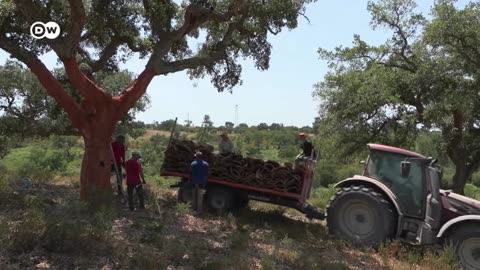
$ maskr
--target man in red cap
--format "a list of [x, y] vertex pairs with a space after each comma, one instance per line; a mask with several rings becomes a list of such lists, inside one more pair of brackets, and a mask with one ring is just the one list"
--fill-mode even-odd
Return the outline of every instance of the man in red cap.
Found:
[[[313, 157], [314, 159], [315, 157], [313, 144], [310, 142], [306, 140], [306, 136], [305, 133], [301, 132], [299, 135], [300, 140], [302, 143], [301, 145], [302, 153], [298, 156], [297, 161], [302, 160]], [[312, 154], [313, 152], [313, 156]]]

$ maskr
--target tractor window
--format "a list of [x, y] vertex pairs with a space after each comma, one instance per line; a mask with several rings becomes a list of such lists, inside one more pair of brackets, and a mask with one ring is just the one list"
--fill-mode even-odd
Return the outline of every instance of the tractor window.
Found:
[[412, 216], [421, 217], [423, 210], [423, 192], [424, 186], [422, 165], [420, 161], [411, 160], [411, 168], [409, 176], [405, 178], [401, 176], [401, 162], [405, 160], [406, 156], [386, 152], [372, 151], [367, 168], [368, 170], [368, 175], [381, 181], [386, 185], [391, 188], [394, 193], [399, 199], [402, 206], [407, 215]]

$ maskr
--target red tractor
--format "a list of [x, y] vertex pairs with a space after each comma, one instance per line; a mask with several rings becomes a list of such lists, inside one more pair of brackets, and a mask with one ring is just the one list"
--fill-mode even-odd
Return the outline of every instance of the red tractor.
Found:
[[369, 144], [370, 154], [366, 162], [363, 175], [356, 175], [340, 182], [334, 186], [340, 189], [330, 200], [327, 206], [327, 222], [330, 233], [341, 239], [360, 245], [366, 245], [375, 246], [389, 239], [396, 239], [417, 245], [452, 243], [463, 266], [467, 269], [480, 269], [480, 201], [475, 200], [440, 188], [442, 173], [440, 167], [436, 164], [437, 160], [409, 151], [384, 145]]

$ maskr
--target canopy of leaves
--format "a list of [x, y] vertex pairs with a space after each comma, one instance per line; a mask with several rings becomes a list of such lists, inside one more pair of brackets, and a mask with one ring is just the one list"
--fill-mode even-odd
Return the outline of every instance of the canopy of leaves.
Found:
[[352, 47], [347, 48], [339, 47], [332, 51], [320, 49], [320, 56], [329, 62], [330, 70], [322, 82], [316, 84], [316, 95], [321, 99], [321, 114], [317, 124], [322, 137], [329, 137], [335, 144], [335, 149], [341, 149], [344, 156], [364, 147], [366, 143], [375, 142], [411, 148], [419, 131], [424, 130], [441, 130], [442, 140], [438, 147], [450, 157], [466, 178], [480, 166], [480, 96], [478, 91], [480, 84], [480, 4], [472, 2], [463, 9], [456, 8], [453, 1], [439, 1], [434, 5], [432, 21], [428, 21], [420, 14], [415, 13], [415, 2], [411, 0], [382, 0], [375, 3], [370, 1], [368, 8], [372, 16], [372, 28], [382, 27], [390, 30], [394, 35], [380, 46], [370, 46], [356, 34]]
[[[267, 40], [268, 34], [277, 34], [284, 28], [292, 29], [298, 26], [298, 17], [304, 14], [306, 4], [315, 1], [309, 0], [246, 1], [232, 0], [213, 1], [203, 0], [180, 1], [126, 0], [58, 0], [24, 1], [0, 1], [0, 47], [25, 63], [53, 49], [60, 57], [71, 57], [73, 52], [90, 67], [86, 69], [93, 73], [102, 70], [118, 70], [118, 63], [127, 61], [133, 53], [139, 53], [140, 57], [149, 59], [149, 66], [159, 74], [164, 74], [189, 69], [191, 77], [200, 77], [210, 75], [213, 83], [218, 90], [230, 89], [240, 82], [241, 66], [237, 63], [240, 58], [253, 58], [256, 68], [263, 70], [268, 69], [271, 50], [271, 45]], [[58, 23], [62, 30], [61, 36], [54, 40], [34, 40], [29, 33], [29, 26], [36, 21], [53, 21]]]

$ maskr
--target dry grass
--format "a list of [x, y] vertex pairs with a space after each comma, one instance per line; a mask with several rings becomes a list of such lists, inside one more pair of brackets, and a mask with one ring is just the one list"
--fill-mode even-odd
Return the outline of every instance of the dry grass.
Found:
[[192, 216], [189, 208], [176, 202], [175, 191], [149, 185], [146, 211], [132, 212], [115, 200], [113, 210], [93, 213], [78, 202], [78, 191], [75, 187], [75, 179], [64, 178], [38, 189], [34, 195], [26, 193], [8, 200], [9, 204], [0, 204], [0, 240], [9, 247], [0, 251], [0, 261], [5, 269], [19, 269], [41, 267], [56, 269], [165, 269], [171, 267], [189, 269], [370, 269], [431, 269], [440, 270], [455, 269], [450, 249], [440, 250], [418, 249], [395, 242], [376, 251], [352, 248], [328, 236], [324, 222], [310, 221], [284, 208], [253, 202], [250, 207], [237, 213], [220, 216], [207, 214], [199, 217]]

